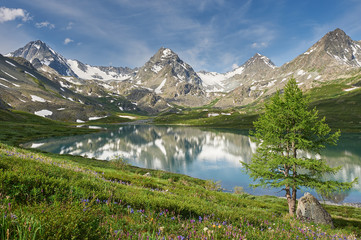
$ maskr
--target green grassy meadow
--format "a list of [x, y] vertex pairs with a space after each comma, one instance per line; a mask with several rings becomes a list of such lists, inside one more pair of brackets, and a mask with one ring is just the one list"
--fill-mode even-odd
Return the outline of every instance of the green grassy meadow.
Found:
[[18, 148], [0, 143], [0, 239], [298, 239], [345, 239], [361, 238], [361, 209], [349, 207], [325, 206], [334, 219], [335, 229], [324, 226], [301, 222], [287, 215], [288, 210], [285, 199], [269, 196], [254, 196], [242, 193], [226, 193], [219, 191], [217, 183], [193, 178], [183, 175], [129, 166], [121, 160], [101, 161], [73, 156], [51, 154]]

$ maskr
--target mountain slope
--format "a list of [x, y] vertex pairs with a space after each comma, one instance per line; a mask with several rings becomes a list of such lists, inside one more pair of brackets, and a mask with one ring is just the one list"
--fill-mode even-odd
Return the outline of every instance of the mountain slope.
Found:
[[[238, 77], [241, 86], [236, 88], [228, 94], [215, 105], [218, 107], [231, 107], [249, 104], [258, 100], [262, 100], [273, 94], [277, 90], [282, 89], [287, 80], [292, 77], [296, 78], [299, 85], [304, 91], [326, 84], [332, 84], [336, 79], [345, 78], [357, 77], [360, 68], [361, 56], [361, 46], [359, 41], [354, 41], [340, 29], [336, 29], [328, 33], [304, 53], [298, 56], [290, 62], [276, 68], [270, 69], [255, 75], [245, 74]], [[231, 79], [227, 80], [235, 82]]]
[[53, 69], [58, 73], [63, 76], [71, 76], [76, 77], [82, 79], [90, 80], [94, 79], [103, 80], [123, 80], [131, 78], [135, 73], [136, 69], [125, 68], [119, 67], [99, 67], [81, 63], [80, 61], [67, 59], [63, 57], [63, 56], [56, 52], [45, 43], [39, 40], [35, 41], [29, 42], [26, 46], [6, 55], [8, 57], [21, 57], [29, 61], [36, 69], [40, 70], [48, 71], [47, 66]]
[[294, 72], [301, 69], [308, 72], [313, 72], [317, 71], [319, 74], [324, 75], [328, 78], [339, 74], [340, 72], [349, 70], [356, 67], [361, 67], [361, 44], [358, 42], [353, 40], [340, 29], [337, 29], [328, 33], [311, 47], [304, 53], [300, 55], [290, 62], [285, 64], [280, 68], [280, 72]]
[[171, 102], [175, 102], [187, 105], [194, 104], [195, 106], [204, 104], [206, 101], [204, 94], [202, 85], [202, 81], [200, 78], [190, 65], [182, 61], [176, 53], [167, 48], [160, 48], [157, 53], [146, 62], [144, 66], [140, 68], [134, 79], [134, 83], [148, 89], [158, 95]]
[[11, 57], [21, 57], [27, 60], [32, 63], [35, 68], [40, 69], [44, 65], [48, 66], [52, 68], [57, 71], [60, 75], [67, 76], [77, 76], [71, 69], [67, 63], [67, 60], [62, 56], [49, 47], [47, 44], [39, 40], [30, 42], [22, 48], [15, 51], [4, 56]]
[[198, 73], [202, 80], [208, 92], [229, 92], [242, 85], [246, 82], [250, 80], [252, 81], [256, 79], [263, 79], [265, 75], [273, 71], [276, 67], [272, 61], [268, 58], [258, 53], [256, 53], [253, 57], [246, 61], [244, 64], [230, 72], [224, 74], [214, 73], [215, 72], [208, 73], [203, 71]]
[[36, 115], [59, 120], [67, 121], [86, 120], [90, 117], [95, 116], [104, 115], [104, 109], [93, 100], [80, 94], [76, 93], [69, 88], [61, 85], [61, 82], [67, 82], [63, 79], [49, 79], [41, 74], [27, 61], [21, 58], [8, 58], [0, 55], [0, 95], [3, 102], [15, 109], [32, 113]]

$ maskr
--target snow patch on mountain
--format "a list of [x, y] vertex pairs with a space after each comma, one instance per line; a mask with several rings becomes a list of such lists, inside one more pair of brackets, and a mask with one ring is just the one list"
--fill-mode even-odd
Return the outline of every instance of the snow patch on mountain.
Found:
[[11, 84], [16, 87], [20, 87], [20, 85], [14, 83], [9, 81], [6, 79], [0, 77], [0, 80], [2, 80], [6, 82]]
[[14, 67], [16, 67], [16, 65], [6, 60], [5, 61], [6, 63]]
[[39, 111], [34, 112], [34, 114], [42, 117], [50, 116], [54, 113], [53, 112], [49, 110], [44, 109]]
[[103, 71], [98, 67], [92, 66], [85, 64], [83, 65], [86, 67], [79, 67], [80, 63], [76, 60], [67, 60], [67, 62], [71, 69], [79, 78], [89, 80], [95, 79], [100, 80], [118, 80], [120, 81], [125, 80], [130, 78], [131, 76], [124, 74], [126, 75], [119, 74], [115, 72], [111, 71], [107, 72]]
[[7, 88], [9, 88], [9, 87], [1, 83], [0, 82], [0, 86]]
[[159, 65], [155, 65], [150, 69], [154, 72], [157, 73], [163, 69], [163, 66]]
[[34, 78], [36, 78], [34, 75], [26, 71], [24, 72]]
[[244, 71], [244, 67], [242, 66], [238, 68], [237, 68], [232, 71], [222, 74], [223, 73], [211, 72], [198, 72], [197, 75], [201, 78], [202, 82], [203, 85], [207, 88], [206, 92], [224, 92], [225, 90], [225, 83], [224, 81], [233, 77], [237, 75], [241, 75]]
[[16, 80], [19, 80], [17, 78], [6, 72], [2, 70], [1, 70], [3, 73], [12, 78]]
[[304, 70], [300, 69], [297, 73], [297, 75], [302, 76], [306, 74], [306, 72]]
[[36, 102], [47, 102], [45, 99], [35, 95], [30, 95], [32, 99], [31, 100], [31, 101]]
[[351, 91], [352, 91], [359, 88], [360, 87], [355, 87], [351, 88], [342, 90], [348, 92]]
[[165, 78], [161, 83], [154, 91], [156, 94], [161, 94], [162, 92], [162, 90], [161, 90], [164, 86], [165, 84], [167, 79]]
[[172, 51], [169, 49], [167, 48], [163, 50], [163, 53], [162, 58], [168, 58], [172, 56]]
[[106, 117], [107, 116], [102, 116], [100, 117], [89, 117], [89, 121], [96, 120], [98, 120]]

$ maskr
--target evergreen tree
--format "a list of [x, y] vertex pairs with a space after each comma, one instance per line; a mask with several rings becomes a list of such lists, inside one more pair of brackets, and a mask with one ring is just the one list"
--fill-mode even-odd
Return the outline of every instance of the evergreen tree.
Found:
[[288, 202], [289, 214], [292, 215], [296, 212], [296, 200], [297, 190], [302, 186], [314, 189], [319, 192], [341, 191], [351, 188], [353, 183], [357, 181], [342, 183], [331, 180], [324, 180], [323, 174], [335, 174], [341, 167], [333, 168], [327, 165], [326, 160], [320, 159], [308, 158], [306, 153], [312, 153], [319, 154], [321, 149], [325, 148], [327, 144], [335, 145], [340, 135], [340, 130], [332, 134], [330, 128], [325, 122], [325, 118], [319, 119], [317, 109], [309, 109], [309, 100], [303, 96], [302, 90], [298, 88], [295, 78], [293, 78], [286, 84], [283, 95], [278, 91], [265, 106], [265, 111], [254, 124], [255, 129], [251, 134], [259, 144], [250, 164], [243, 163], [245, 169], [257, 184], [251, 185], [255, 187], [262, 186], [283, 187]]

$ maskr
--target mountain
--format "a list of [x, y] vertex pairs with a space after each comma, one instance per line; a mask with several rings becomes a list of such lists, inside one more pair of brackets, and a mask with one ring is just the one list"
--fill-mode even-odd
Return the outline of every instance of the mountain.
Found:
[[36, 69], [45, 71], [49, 71], [49, 68], [47, 66], [53, 69], [59, 74], [63, 76], [71, 76], [87, 80], [97, 79], [100, 80], [123, 80], [131, 78], [135, 73], [136, 69], [125, 68], [121, 67], [103, 67], [91, 66], [87, 64], [84, 64], [77, 60], [73, 60], [64, 58], [63, 56], [56, 52], [45, 43], [40, 40], [30, 42], [22, 48], [15, 51], [4, 56], [11, 57], [21, 57], [29, 61]]
[[[345, 32], [340, 29], [336, 29], [328, 33], [318, 41], [305, 52], [289, 62], [279, 67], [262, 68], [254, 71], [257, 74], [247, 73], [244, 71], [236, 78], [225, 80], [233, 82], [239, 81], [240, 85], [232, 90], [215, 105], [218, 107], [225, 108], [249, 104], [257, 100], [261, 100], [270, 96], [277, 90], [282, 89], [288, 79], [292, 76], [297, 80], [299, 86], [306, 91], [312, 88], [318, 87], [322, 85], [333, 83], [336, 79], [345, 78], [356, 77], [361, 66], [361, 46], [360, 41], [353, 41]], [[265, 71], [260, 70], [265, 68]]]
[[23, 47], [13, 52], [4, 56], [11, 57], [21, 57], [27, 60], [32, 63], [35, 68], [40, 69], [44, 65], [48, 66], [52, 68], [57, 71], [60, 75], [67, 76], [77, 76], [69, 67], [66, 59], [56, 52], [43, 42], [39, 40], [30, 42]]
[[76, 77], [81, 78], [79, 79], [92, 80], [94, 79], [99, 80], [121, 80], [119, 81], [126, 80], [132, 78], [135, 74], [137, 69], [131, 69], [127, 67], [116, 67], [92, 66], [87, 64], [83, 64], [83, 63], [77, 60], [67, 60], [67, 63], [72, 72], [74, 72]]
[[64, 121], [88, 120], [89, 117], [105, 115], [105, 109], [92, 99], [76, 92], [68, 88], [62, 86], [64, 79], [50, 79], [42, 75], [34, 68], [30, 62], [22, 58], [8, 58], [0, 55], [0, 93], [2, 105], [4, 103], [14, 109], [29, 112], [41, 116]]
[[[66, 80], [76, 82], [80, 80], [103, 81], [104, 83], [98, 82], [99, 85], [105, 87], [107, 91], [123, 95], [124, 96], [130, 95], [130, 98], [137, 103], [140, 101], [149, 112], [151, 108], [155, 108], [159, 99], [163, 98], [168, 102], [173, 102], [183, 105], [201, 105], [207, 103], [202, 86], [202, 81], [190, 65], [182, 61], [176, 53], [169, 49], [165, 48], [161, 48], [143, 67], [134, 69], [119, 67], [91, 66], [83, 63], [77, 60], [66, 59], [43, 42], [39, 40], [28, 43], [26, 46], [6, 55], [10, 57], [22, 57], [29, 61], [37, 69], [47, 73], [57, 74], [61, 76], [73, 77]], [[105, 96], [97, 90], [94, 84], [92, 88], [84, 87], [83, 91], [94, 94], [95, 89], [98, 93], [97, 95]], [[163, 110], [169, 107], [165, 102], [158, 110]], [[144, 97], [149, 100], [141, 100]], [[82, 84], [90, 82], [82, 82]]]
[[176, 53], [169, 49], [161, 47], [158, 52], [147, 61], [143, 67], [141, 67], [134, 78], [134, 83], [153, 92], [171, 102], [175, 102], [187, 105], [196, 105], [203, 104], [207, 101], [204, 96], [205, 94], [203, 90], [201, 78], [197, 74], [190, 65], [182, 61]]
[[229, 92], [242, 85], [247, 81], [255, 79], [262, 78], [270, 72], [274, 70], [276, 67], [272, 61], [268, 58], [258, 53], [256, 53], [253, 57], [246, 61], [244, 64], [230, 72], [223, 74], [212, 72], [198, 72], [198, 74], [201, 78], [208, 92]]
[[337, 29], [328, 33], [317, 42], [304, 53], [297, 57], [289, 63], [284, 64], [280, 70], [284, 72], [287, 71], [303, 70], [308, 72], [312, 72], [315, 70], [321, 74], [331, 77], [340, 73], [338, 72], [344, 71], [356, 67], [361, 67], [361, 43], [353, 40], [341, 29]]
[[[9, 82], [14, 86], [19, 85], [16, 79], [21, 79], [28, 82], [30, 90], [37, 83], [37, 92], [41, 90], [44, 97], [48, 96], [50, 91], [67, 99], [78, 99], [82, 102], [88, 101], [88, 105], [97, 106], [96, 109], [116, 111], [141, 111], [153, 114], [172, 109], [176, 105], [195, 107], [206, 105], [216, 99], [214, 107], [225, 108], [242, 106], [264, 100], [283, 87], [292, 76], [297, 80], [299, 86], [305, 91], [341, 81], [343, 79], [352, 79], [344, 84], [359, 86], [361, 65], [361, 41], [354, 41], [340, 29], [335, 29], [324, 36], [305, 52], [289, 62], [278, 67], [267, 57], [257, 53], [238, 68], [226, 73], [207, 72], [203, 71], [197, 73], [190, 65], [185, 62], [171, 49], [162, 47], [142, 66], [134, 69], [119, 67], [91, 66], [76, 60], [66, 59], [42, 41], [35, 41], [7, 55], [12, 58], [3, 58], [0, 75], [4, 80], [0, 81], [0, 89], [3, 93], [8, 91], [2, 101], [18, 108], [25, 109], [26, 104], [20, 104], [21, 95], [30, 96], [27, 90], [19, 89], [9, 92]], [[9, 62], [15, 65], [14, 69], [9, 69]], [[34, 75], [36, 79], [30, 78], [26, 72]], [[8, 75], [15, 76], [15, 80]]]

